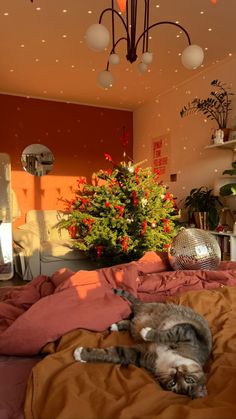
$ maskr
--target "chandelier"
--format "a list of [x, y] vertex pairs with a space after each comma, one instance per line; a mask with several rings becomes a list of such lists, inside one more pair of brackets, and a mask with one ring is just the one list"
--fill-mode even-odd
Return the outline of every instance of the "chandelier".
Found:
[[[144, 0], [143, 32], [137, 36], [136, 22], [137, 24], [137, 8], [138, 0], [117, 0], [118, 10], [114, 7], [114, 0], [111, 0], [111, 7], [103, 10], [100, 15], [99, 19], [99, 23], [92, 24], [86, 31], [85, 38], [88, 46], [93, 50], [99, 52], [104, 50], [108, 47], [110, 40], [110, 35], [108, 29], [101, 23], [104, 15], [107, 13], [111, 13], [112, 43], [112, 48], [110, 52], [106, 68], [98, 76], [98, 84], [103, 88], [108, 89], [112, 87], [114, 82], [114, 78], [109, 68], [110, 64], [113, 65], [119, 64], [120, 58], [116, 51], [117, 46], [121, 41], [125, 41], [127, 50], [126, 59], [131, 63], [135, 62], [138, 58], [137, 49], [140, 43], [142, 43], [142, 52], [139, 67], [140, 72], [144, 73], [152, 62], [153, 57], [148, 45], [149, 37], [149, 31], [157, 26], [164, 25], [171, 25], [180, 29], [186, 36], [188, 45], [181, 54], [182, 65], [188, 69], [195, 69], [201, 65], [204, 57], [204, 53], [201, 47], [197, 45], [191, 44], [190, 37], [186, 29], [176, 22], [168, 21], [160, 21], [150, 25], [149, 22], [149, 0]], [[124, 34], [116, 40], [115, 31], [115, 19], [120, 19], [124, 28]], [[126, 13], [125, 19], [121, 16], [122, 11]]]

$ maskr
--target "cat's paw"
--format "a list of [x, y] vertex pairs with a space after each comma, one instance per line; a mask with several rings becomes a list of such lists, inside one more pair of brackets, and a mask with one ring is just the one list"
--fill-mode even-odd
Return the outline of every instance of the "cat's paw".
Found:
[[146, 328], [142, 328], [140, 332], [141, 337], [142, 335], [143, 340], [148, 340], [147, 337], [148, 334], [151, 329], [150, 327], [144, 327]]
[[75, 360], [81, 362], [86, 363], [86, 361], [81, 358], [81, 353], [83, 349], [83, 347], [77, 347], [74, 352], [73, 355]]
[[114, 324], [111, 324], [110, 329], [109, 327], [110, 331], [118, 331], [118, 325], [116, 323], [112, 323]]

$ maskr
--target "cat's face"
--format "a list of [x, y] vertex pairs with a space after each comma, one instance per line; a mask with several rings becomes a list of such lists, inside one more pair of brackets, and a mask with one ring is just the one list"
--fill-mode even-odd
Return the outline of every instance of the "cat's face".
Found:
[[205, 397], [207, 394], [206, 386], [205, 385], [206, 379], [205, 375], [200, 366], [197, 369], [195, 364], [191, 368], [190, 365], [181, 365], [172, 369], [167, 372], [158, 372], [157, 378], [159, 382], [165, 390], [173, 391], [173, 392], [186, 395], [192, 398], [192, 399], [196, 398]]

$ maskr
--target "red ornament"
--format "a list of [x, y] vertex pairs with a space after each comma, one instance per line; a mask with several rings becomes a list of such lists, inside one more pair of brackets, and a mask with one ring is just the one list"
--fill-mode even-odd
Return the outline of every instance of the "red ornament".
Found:
[[127, 251], [129, 237], [128, 236], [124, 236], [120, 241], [121, 241], [124, 253], [125, 252]]
[[77, 180], [78, 187], [79, 186], [87, 183], [86, 178], [82, 177], [78, 179]]
[[163, 223], [164, 221], [164, 225], [163, 229], [165, 233], [166, 231], [168, 234], [171, 230], [171, 229], [169, 225], [169, 220], [164, 218], [162, 218]]
[[122, 217], [123, 215], [124, 210], [124, 206], [115, 205], [114, 208], [118, 209], [119, 211], [119, 216]]
[[141, 167], [137, 167], [135, 170], [135, 179], [138, 186], [140, 183], [138, 175], [140, 168]]
[[112, 173], [112, 169], [108, 169], [106, 170], [102, 170], [101, 173], [105, 173], [103, 174], [110, 176]]
[[97, 257], [101, 257], [102, 253], [103, 247], [102, 245], [99, 245], [96, 247]]
[[135, 207], [138, 203], [137, 195], [135, 191], [132, 191], [133, 204]]
[[82, 222], [88, 226], [89, 233], [90, 231], [91, 233], [92, 227], [92, 223], [96, 222], [92, 219], [90, 218], [86, 218], [88, 219], [83, 219]]
[[142, 224], [142, 232], [141, 233], [143, 237], [146, 231], [147, 223], [146, 219]]
[[166, 193], [164, 199], [165, 200], [169, 200], [174, 204], [172, 205], [176, 205], [175, 202], [175, 201], [172, 194], [168, 193]]
[[104, 152], [105, 159], [111, 162], [112, 162], [112, 158], [109, 154], [105, 153]]
[[81, 196], [80, 200], [81, 202], [80, 209], [83, 210], [85, 209], [85, 205], [87, 205], [87, 207], [90, 207], [90, 198], [82, 198]]
[[71, 225], [68, 229], [70, 237], [73, 239], [77, 238], [76, 237], [77, 229], [75, 225]]

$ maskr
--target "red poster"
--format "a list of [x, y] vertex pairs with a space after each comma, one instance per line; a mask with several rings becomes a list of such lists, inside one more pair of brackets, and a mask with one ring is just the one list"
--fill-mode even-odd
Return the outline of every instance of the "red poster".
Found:
[[161, 176], [165, 177], [169, 176], [169, 170], [170, 172], [169, 166], [170, 144], [170, 139], [168, 134], [161, 136], [153, 140], [153, 169], [154, 173], [158, 173]]

